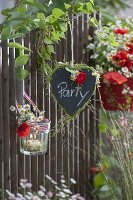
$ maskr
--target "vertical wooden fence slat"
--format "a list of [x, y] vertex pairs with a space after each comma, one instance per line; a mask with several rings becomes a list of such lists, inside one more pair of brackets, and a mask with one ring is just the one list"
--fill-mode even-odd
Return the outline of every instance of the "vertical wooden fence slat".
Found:
[[[18, 164], [18, 183], [20, 179], [24, 178], [24, 155], [20, 153], [20, 139], [21, 138], [17, 137], [17, 154], [18, 158], [17, 156]], [[23, 81], [16, 79], [16, 98], [17, 102], [21, 105], [23, 104]], [[22, 38], [18, 38], [14, 41], [19, 43], [22, 44]], [[19, 50], [17, 50], [19, 49], [15, 50], [15, 58], [19, 56]]]
[[[15, 112], [10, 111], [10, 164], [11, 182], [11, 190], [12, 192], [16, 192], [17, 190], [17, 167], [16, 152], [17, 148], [16, 131], [16, 112], [14, 111]], [[16, 89], [15, 91], [16, 83], [15, 69], [14, 54], [14, 49], [9, 49], [9, 97], [10, 95], [9, 104], [11, 106], [15, 106], [16, 104]]]
[[[44, 110], [43, 99], [43, 92], [44, 78], [40, 71], [38, 71], [37, 74], [37, 104], [38, 108], [42, 111]], [[44, 183], [44, 155], [39, 155], [38, 158], [38, 186], [41, 185], [45, 184]]]
[[[32, 49], [31, 58], [31, 97], [35, 104], [36, 104], [36, 94], [37, 90], [36, 85], [37, 84], [36, 77], [37, 62], [36, 61], [36, 47], [35, 49], [36, 43], [36, 32], [34, 31], [32, 31], [30, 35], [31, 43], [31, 51]], [[38, 162], [38, 156], [31, 156], [31, 181], [33, 185], [33, 189], [36, 190], [37, 190], [38, 186], [38, 167], [37, 162], [38, 164], [37, 160]]]
[[[2, 49], [0, 46], [0, 178], [1, 176], [0, 181], [0, 188], [3, 188], [3, 178], [4, 180], [3, 171], [3, 114], [2, 99], [2, 90], [3, 92], [2, 85]], [[1, 195], [0, 197], [2, 198]]]
[[2, 89], [3, 87], [2, 95], [2, 99], [3, 117], [3, 150], [4, 172], [4, 188], [6, 189], [10, 189], [10, 166], [9, 162], [10, 156], [9, 151], [10, 153], [10, 129], [9, 112], [9, 73], [8, 56], [8, 52], [7, 43], [8, 42], [4, 41], [2, 43]]
[[[28, 179], [29, 183], [31, 180], [31, 156], [25, 156], [25, 178]], [[31, 84], [30, 83], [30, 74], [24, 81], [24, 89], [27, 94], [30, 95]], [[30, 40], [29, 36], [30, 37], [28, 33], [24, 39], [24, 46], [28, 48], [30, 47]], [[26, 70], [30, 71], [30, 59], [24, 67], [25, 69]], [[27, 53], [26, 51], [25, 53]]]
[[[44, 84], [44, 99], [45, 113], [46, 118], [50, 119], [49, 110], [49, 101], [50, 97], [49, 92], [50, 88], [48, 87], [50, 87], [48, 83], [48, 85], [46, 84], [46, 80], [44, 76], [45, 83]], [[50, 154], [50, 144], [51, 140], [50, 137], [52, 136], [49, 136], [48, 148], [48, 152], [46, 153], [44, 157], [45, 171], [44, 171], [46, 176], [47, 173], [49, 175], [50, 173], [50, 169], [49, 171], [50, 166], [49, 162]], [[52, 126], [52, 125], [53, 124], [49, 125]]]

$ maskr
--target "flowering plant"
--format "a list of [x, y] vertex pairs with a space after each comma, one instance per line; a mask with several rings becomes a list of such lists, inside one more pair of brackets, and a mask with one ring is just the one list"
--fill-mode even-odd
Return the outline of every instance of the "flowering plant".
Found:
[[37, 107], [38, 106], [32, 106], [29, 104], [26, 104], [22, 105], [16, 105], [16, 108], [13, 106], [10, 107], [11, 112], [12, 111], [16, 111], [17, 115], [17, 121], [18, 127], [16, 131], [16, 132], [20, 138], [26, 137], [31, 133], [29, 132], [33, 129], [35, 129], [33, 130], [37, 132], [38, 128], [39, 128], [37, 124], [37, 122], [41, 122], [40, 123], [44, 121], [45, 120], [44, 115], [44, 111], [40, 111]]
[[75, 71], [74, 71], [70, 77], [70, 79], [76, 82], [76, 84], [77, 84], [81, 85], [85, 83], [87, 77], [86, 73], [82, 71], [77, 70]]
[[[100, 40], [99, 38], [94, 44], [90, 44], [89, 47], [90, 48], [94, 49], [94, 54], [93, 58], [94, 58], [97, 65], [97, 68], [103, 76], [104, 79], [112, 83], [119, 84], [121, 84], [127, 81], [127, 79], [133, 77], [133, 27], [133, 19], [129, 17], [125, 20], [120, 19], [117, 19], [115, 24], [114, 25], [110, 24], [107, 30], [107, 27], [105, 31], [111, 34], [110, 40], [111, 40], [111, 37], [115, 39], [115, 43], [112, 45], [110, 41]], [[99, 32], [96, 33], [99, 34]]]
[[[133, 184], [132, 186], [133, 179], [133, 175], [132, 171], [133, 167], [133, 142], [132, 137], [133, 139], [132, 128], [133, 128], [132, 121], [132, 114], [128, 113], [117, 112], [107, 113], [101, 111], [100, 114], [101, 120], [99, 126], [99, 131], [105, 135], [101, 139], [100, 149], [100, 160], [96, 166], [91, 167], [90, 171], [94, 174], [94, 189], [93, 193], [95, 197], [98, 196], [100, 200], [104, 199], [113, 200], [123, 199], [124, 200], [133, 200]], [[99, 149], [98, 151], [98, 157], [99, 155]]]
[[46, 185], [48, 180], [50, 183], [50, 188], [48, 189], [41, 185], [40, 186], [38, 191], [36, 192], [32, 191], [32, 184], [27, 182], [29, 181], [26, 179], [21, 179], [20, 182], [20, 192], [15, 194], [12, 193], [8, 190], [6, 190], [7, 198], [6, 197], [3, 199], [22, 200], [55, 200], [55, 199], [59, 200], [63, 199], [70, 200], [85, 200], [79, 193], [75, 194], [71, 191], [71, 186], [72, 185], [76, 184], [76, 183], [75, 179], [71, 178], [70, 177], [70, 182], [71, 184], [69, 187], [67, 184], [64, 175], [62, 175], [60, 180], [58, 183], [50, 177], [51, 176], [46, 175]]

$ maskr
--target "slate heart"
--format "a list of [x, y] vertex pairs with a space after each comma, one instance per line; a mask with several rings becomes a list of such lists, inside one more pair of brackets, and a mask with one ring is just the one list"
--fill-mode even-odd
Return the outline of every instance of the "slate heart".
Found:
[[91, 70], [83, 69], [81, 70], [86, 73], [86, 80], [83, 85], [78, 85], [73, 81], [70, 78], [71, 72], [68, 71], [64, 68], [59, 68], [57, 69], [56, 69], [52, 76], [51, 81], [51, 83], [52, 91], [58, 102], [70, 116], [74, 116], [78, 111], [83, 109], [84, 105], [86, 104], [93, 94], [95, 89], [96, 81], [96, 77], [94, 76], [92, 76], [92, 72]]

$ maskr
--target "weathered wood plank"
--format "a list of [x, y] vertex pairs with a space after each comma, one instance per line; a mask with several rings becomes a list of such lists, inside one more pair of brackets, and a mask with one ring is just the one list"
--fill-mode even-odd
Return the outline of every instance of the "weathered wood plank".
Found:
[[[17, 190], [17, 169], [18, 171], [17, 167], [16, 150], [17, 150], [16, 129], [16, 113], [11, 111], [10, 112], [10, 164], [11, 182], [11, 191], [16, 192]], [[10, 95], [9, 104], [11, 106], [15, 106], [16, 104], [16, 89], [15, 91], [16, 83], [15, 69], [14, 54], [14, 49], [9, 49], [9, 97]]]
[[4, 179], [3, 174], [3, 114], [2, 99], [2, 48], [0, 48], [0, 178], [1, 176], [0, 183], [0, 188], [3, 188], [3, 177]]
[[[31, 156], [25, 156], [25, 178], [27, 178], [30, 183], [31, 180]], [[24, 89], [27, 94], [30, 95], [31, 91], [31, 88], [30, 77], [31, 79], [30, 74], [24, 81]], [[24, 46], [28, 48], [29, 48], [30, 44], [30, 37], [28, 33], [24, 39]], [[30, 72], [30, 59], [25, 66], [23, 67]]]
[[[42, 111], [44, 110], [44, 103], [43, 99], [44, 87], [43, 89], [44, 83], [44, 78], [42, 74], [40, 74], [42, 73], [38, 71], [37, 74], [37, 104], [38, 108]], [[39, 155], [38, 158], [38, 186], [41, 185], [45, 184], [44, 183], [44, 155]]]
[[[17, 157], [18, 161], [18, 182], [19, 184], [19, 180], [23, 178], [24, 178], [24, 158], [25, 158], [23, 154], [21, 153], [20, 152], [20, 139], [21, 138], [17, 137], [17, 153], [18, 159]], [[17, 79], [16, 80], [16, 98], [17, 102], [21, 105], [23, 104], [23, 81], [21, 81]], [[21, 44], [22, 44], [22, 38], [17, 38], [15, 41]], [[19, 51], [17, 50], [15, 50], [15, 58], [19, 56]]]
[[2, 43], [2, 89], [3, 87], [2, 94], [2, 99], [3, 117], [3, 151], [4, 173], [4, 188], [9, 189], [10, 189], [10, 170], [9, 166], [10, 150], [10, 127], [9, 110], [9, 73], [8, 56], [8, 52], [7, 43], [8, 42], [4, 41]]
[[[36, 77], [37, 73], [36, 71], [37, 69], [36, 52], [36, 34], [34, 30], [33, 33], [32, 31], [30, 35], [31, 45], [31, 51], [32, 49], [33, 53], [31, 53], [31, 97], [34, 102], [35, 104], [37, 99], [36, 94], [36, 89], [37, 79], [37, 75]], [[32, 156], [31, 159], [31, 181], [33, 185], [33, 189], [36, 190], [37, 190], [38, 186], [38, 156]]]

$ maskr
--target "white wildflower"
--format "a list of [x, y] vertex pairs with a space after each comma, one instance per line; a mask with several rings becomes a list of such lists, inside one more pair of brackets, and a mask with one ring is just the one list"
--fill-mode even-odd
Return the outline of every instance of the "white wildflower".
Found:
[[59, 194], [61, 198], [65, 198], [66, 196], [67, 195], [63, 192], [60, 192]]
[[44, 186], [40, 185], [39, 187], [41, 191], [42, 190], [44, 192], [46, 192], [46, 190]]
[[26, 179], [20, 179], [20, 183], [24, 183], [24, 184], [28, 182], [28, 180]]
[[76, 184], [76, 180], [72, 178], [70, 178], [70, 182], [73, 184]]
[[10, 106], [10, 111], [15, 111], [17, 109], [13, 106]]
[[64, 192], [68, 194], [72, 194], [72, 192], [68, 189], [63, 189]]
[[22, 109], [19, 109], [19, 113], [21, 114], [25, 114], [25, 110], [26, 111], [24, 108], [20, 108]]
[[127, 73], [128, 72], [128, 68], [126, 67], [122, 67], [122, 72]]
[[53, 192], [49, 191], [47, 193], [48, 198], [52, 198], [53, 196]]
[[30, 105], [28, 104], [26, 104], [22, 107], [26, 110], [29, 111], [30, 109]]
[[44, 116], [43, 118], [43, 116], [39, 116], [37, 119], [37, 122], [39, 122], [43, 121]]
[[68, 186], [64, 184], [62, 184], [62, 187], [67, 188], [68, 188]]
[[129, 92], [125, 89], [123, 89], [122, 92], [123, 95], [128, 93]]
[[20, 186], [24, 189], [25, 189], [25, 184], [20, 182]]
[[129, 92], [130, 95], [133, 95], [133, 91], [131, 89]]
[[36, 195], [32, 197], [32, 200], [42, 200], [37, 196]]
[[61, 190], [56, 184], [55, 189], [57, 190]]
[[40, 197], [44, 197], [45, 194], [44, 193], [41, 189], [40, 191], [39, 189], [38, 194]]
[[63, 179], [61, 179], [61, 183], [65, 183], [66, 181]]
[[49, 175], [45, 175], [46, 178], [51, 181], [52, 179]]
[[32, 188], [32, 184], [30, 183], [26, 183], [25, 186], [27, 188]]
[[40, 113], [41, 114], [39, 115], [44, 117], [45, 111], [41, 111]]
[[50, 182], [55, 185], [57, 185], [57, 182], [53, 180]]

